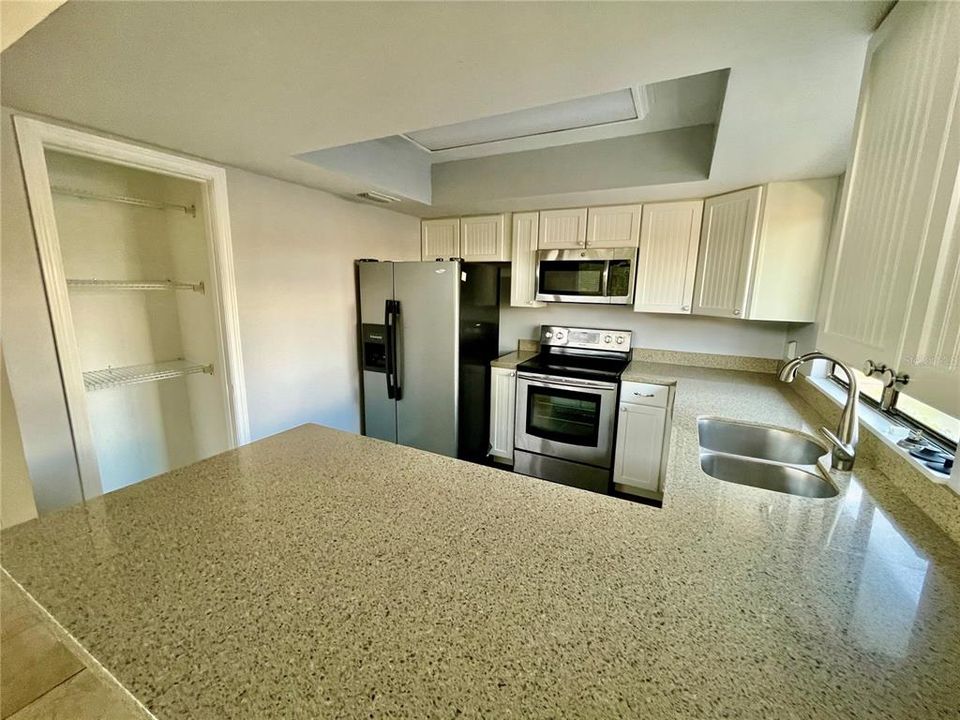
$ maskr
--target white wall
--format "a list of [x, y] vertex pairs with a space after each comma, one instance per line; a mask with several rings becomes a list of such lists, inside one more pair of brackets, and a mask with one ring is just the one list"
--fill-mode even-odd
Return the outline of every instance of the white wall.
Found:
[[0, 421], [0, 527], [5, 528], [36, 517], [37, 512], [22, 446], [18, 423], [2, 354], [0, 354]]
[[501, 299], [500, 330], [500, 350], [506, 352], [516, 349], [518, 339], [539, 339], [539, 324], [547, 324], [632, 330], [634, 347], [727, 355], [779, 358], [783, 351], [788, 326], [783, 323], [745, 321], [717, 318], [633, 312], [632, 307], [608, 307], [572, 304], [552, 304], [540, 309], [509, 307], [509, 297]]
[[354, 258], [409, 260], [420, 259], [419, 219], [340, 199], [327, 193], [233, 169], [227, 171], [242, 344], [252, 439], [257, 439], [308, 421], [353, 431], [359, 431], [359, 386], [357, 358]]
[[433, 205], [468, 207], [481, 201], [509, 201], [518, 198], [548, 196], [607, 189], [630, 188], [635, 192], [645, 186], [671, 186], [682, 188], [681, 184], [708, 179], [716, 131], [716, 126], [707, 124], [665, 131], [439, 163], [433, 166]]

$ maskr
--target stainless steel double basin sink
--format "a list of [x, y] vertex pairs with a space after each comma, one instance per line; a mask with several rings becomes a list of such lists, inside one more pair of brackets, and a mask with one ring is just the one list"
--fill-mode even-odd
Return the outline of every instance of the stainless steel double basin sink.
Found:
[[800, 496], [815, 498], [829, 498], [837, 495], [838, 491], [818, 465], [818, 460], [829, 453], [828, 449], [811, 436], [780, 428], [713, 417], [700, 417], [698, 421], [701, 469], [709, 475], [724, 481]]

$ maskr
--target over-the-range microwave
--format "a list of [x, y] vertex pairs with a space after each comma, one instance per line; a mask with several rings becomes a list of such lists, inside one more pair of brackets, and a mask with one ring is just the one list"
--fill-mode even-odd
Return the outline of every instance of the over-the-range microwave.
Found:
[[617, 248], [613, 249], [584, 249], [542, 250], [537, 253], [536, 286], [536, 300], [550, 302], [621, 304], [631, 304], [634, 298], [637, 252], [637, 248]]

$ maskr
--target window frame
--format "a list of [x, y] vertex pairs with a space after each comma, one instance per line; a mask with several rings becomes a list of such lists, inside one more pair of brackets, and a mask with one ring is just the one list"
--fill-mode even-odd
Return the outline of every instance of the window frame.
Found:
[[[911, 416], [897, 410], [897, 402], [900, 393], [894, 389], [894, 398], [890, 410], [882, 409], [880, 403], [861, 392], [858, 400], [882, 415], [911, 430], [921, 431], [926, 439], [955, 456], [958, 450], [958, 444], [932, 428], [918, 421]], [[828, 379], [845, 390], [849, 389], [849, 383], [836, 375], [837, 364], [830, 362], [829, 366]]]

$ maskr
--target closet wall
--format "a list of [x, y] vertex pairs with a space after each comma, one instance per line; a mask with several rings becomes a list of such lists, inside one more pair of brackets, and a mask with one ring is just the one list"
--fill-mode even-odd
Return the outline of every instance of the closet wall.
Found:
[[[200, 186], [192, 182], [50, 151], [47, 157], [64, 268], [85, 385], [88, 414], [104, 493], [228, 449], [230, 443], [222, 384], [216, 376], [202, 373], [136, 383], [98, 383], [106, 369], [117, 379], [128, 379], [131, 367], [178, 361], [212, 366], [219, 373], [219, 354]], [[195, 215], [175, 207], [161, 209], [72, 195], [69, 189], [97, 195], [148, 199], [195, 208]], [[173, 281], [204, 289], [151, 289], [102, 284], [116, 281], [155, 283]]]

